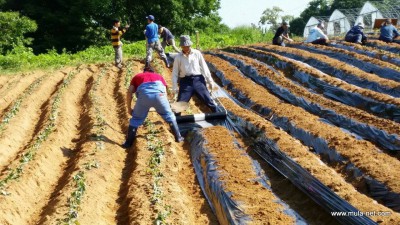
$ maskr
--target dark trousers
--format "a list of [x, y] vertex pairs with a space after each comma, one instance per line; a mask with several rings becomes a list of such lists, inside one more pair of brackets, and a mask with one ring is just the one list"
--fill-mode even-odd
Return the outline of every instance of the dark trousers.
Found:
[[178, 101], [189, 102], [194, 93], [195, 94], [214, 112], [216, 112], [217, 107], [210, 95], [210, 94], [206, 86], [206, 84], [205, 79], [203, 75], [196, 75], [192, 76], [186, 76], [180, 79], [180, 83], [179, 81], [180, 86], [178, 96]]
[[310, 43], [312, 43], [312, 44], [327, 45], [328, 45], [327, 42], [327, 40], [323, 38], [321, 38], [316, 40]]

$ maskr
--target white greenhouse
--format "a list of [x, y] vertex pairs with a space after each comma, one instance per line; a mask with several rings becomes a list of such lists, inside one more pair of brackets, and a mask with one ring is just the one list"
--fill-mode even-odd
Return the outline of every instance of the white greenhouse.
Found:
[[325, 26], [327, 26], [327, 22], [329, 19], [329, 17], [325, 17], [321, 16], [322, 17], [311, 17], [308, 21], [305, 27], [303, 34], [304, 38], [307, 38], [311, 29], [317, 25], [321, 22], [323, 22]]
[[329, 21], [326, 30], [327, 34], [331, 36], [336, 36], [348, 32], [355, 23], [360, 11], [360, 9], [336, 9], [332, 14], [329, 19]]
[[389, 18], [393, 19], [397, 18], [397, 20], [400, 16], [400, 7], [397, 1], [397, 4], [387, 5], [383, 4], [379, 2], [366, 2], [362, 8], [357, 19], [357, 23], [361, 21], [365, 24], [365, 28], [370, 29], [372, 29], [374, 26], [375, 19], [380, 19]]

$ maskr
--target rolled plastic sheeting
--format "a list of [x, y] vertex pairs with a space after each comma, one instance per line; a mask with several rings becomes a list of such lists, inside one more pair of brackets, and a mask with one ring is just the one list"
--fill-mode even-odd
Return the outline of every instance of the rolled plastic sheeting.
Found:
[[[248, 51], [244, 51], [239, 49], [235, 49], [236, 52], [242, 52], [255, 58], [260, 58], [264, 59], [273, 64], [277, 67], [284, 70], [290, 70], [294, 78], [304, 84], [318, 93], [322, 93], [326, 97], [345, 104], [351, 106], [358, 108], [363, 109], [376, 115], [380, 117], [390, 119], [397, 122], [400, 122], [400, 108], [395, 105], [379, 102], [375, 100], [355, 92], [351, 92], [330, 84], [318, 78], [312, 76], [304, 72], [297, 70], [290, 65], [290, 63], [280, 61], [275, 58], [271, 56], [263, 55], [254, 52]], [[307, 63], [303, 65], [308, 66]]]
[[329, 74], [345, 81], [351, 84], [378, 92], [390, 95], [394, 97], [400, 97], [400, 86], [396, 88], [387, 87], [377, 82], [364, 79], [356, 76], [352, 74], [345, 73], [344, 71], [336, 69], [336, 68], [327, 64], [322, 61], [312, 58], [305, 58], [302, 56], [290, 53], [287, 53], [283, 51], [279, 51], [262, 47], [255, 46], [254, 48], [261, 50], [266, 51], [277, 53], [283, 56], [306, 63], [309, 65], [314, 67], [327, 74]]
[[[234, 87], [229, 80], [227, 80], [222, 72], [215, 68], [212, 64], [208, 63], [211, 71], [215, 73], [225, 86], [233, 93], [235, 98], [246, 108], [268, 118], [276, 126], [281, 128], [306, 145], [313, 148], [316, 152], [318, 154], [325, 158], [330, 162], [338, 163], [338, 164], [346, 166], [346, 172], [355, 179], [364, 183], [367, 187], [369, 195], [375, 199], [383, 202], [384, 205], [400, 213], [400, 194], [389, 190], [386, 185], [367, 175], [363, 172], [347, 159], [342, 156], [334, 149], [330, 148], [327, 141], [320, 137], [316, 137], [311, 133], [298, 127], [287, 118], [274, 114], [270, 108], [256, 104], [250, 99], [245, 96], [242, 92]], [[341, 210], [333, 210], [330, 205], [327, 209], [331, 212]], [[235, 119], [240, 120], [240, 118], [236, 118]], [[317, 203], [321, 204], [318, 200]], [[324, 207], [328, 206], [320, 205]]]
[[308, 51], [313, 53], [322, 54], [349, 64], [358, 68], [368, 73], [373, 73], [378, 76], [384, 78], [400, 82], [400, 71], [395, 70], [391, 68], [382, 67], [378, 65], [368, 62], [360, 60], [350, 55], [348, 55], [344, 53], [338, 52], [322, 49], [320, 49], [314, 46], [298, 45], [290, 45], [290, 47], [296, 48]]
[[392, 150], [400, 150], [400, 137], [397, 135], [390, 134], [373, 126], [364, 123], [358, 122], [336, 112], [332, 109], [325, 108], [316, 103], [311, 102], [301, 97], [299, 97], [293, 94], [287, 89], [276, 84], [267, 77], [259, 75], [254, 67], [247, 65], [242, 61], [222, 54], [217, 54], [209, 53], [218, 56], [228, 61], [239, 68], [240, 71], [257, 83], [263, 86], [281, 98], [294, 105], [299, 106], [312, 113], [326, 119], [336, 126], [342, 127], [351, 131], [365, 139], [369, 140], [379, 145], [385, 149]]
[[360, 54], [375, 58], [378, 58], [384, 61], [400, 66], [400, 58], [395, 58], [388, 56], [384, 54], [380, 54], [378, 55], [377, 53], [364, 50], [358, 49], [352, 46], [349, 46], [337, 43], [333, 43], [329, 45], [332, 47], [339, 48], [350, 51]]
[[226, 113], [224, 110], [224, 112], [206, 113], [196, 114], [192, 115], [176, 116], [177, 123], [195, 122], [213, 120], [221, 120], [226, 119]]
[[[201, 188], [206, 198], [221, 224], [228, 224], [239, 225], [248, 224], [252, 220], [250, 216], [243, 212], [239, 203], [232, 199], [232, 195], [236, 194], [226, 190], [223, 183], [220, 179], [220, 173], [218, 169], [217, 163], [212, 155], [205, 146], [206, 141], [200, 130], [197, 129], [192, 131], [190, 143], [191, 143], [191, 157], [195, 170], [195, 172]], [[277, 203], [281, 204], [285, 210], [283, 212], [290, 216], [294, 219], [296, 225], [305, 225], [304, 219], [286, 205], [285, 203], [278, 199]], [[269, 190], [273, 189], [268, 185], [267, 178], [264, 173], [262, 173], [259, 165], [252, 160], [255, 172], [258, 176], [257, 180], [265, 187]], [[244, 157], [250, 157], [243, 151]]]

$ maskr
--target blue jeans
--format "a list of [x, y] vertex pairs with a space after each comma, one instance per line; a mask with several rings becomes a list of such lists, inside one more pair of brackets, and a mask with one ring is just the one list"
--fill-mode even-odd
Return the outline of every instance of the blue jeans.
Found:
[[217, 107], [210, 95], [210, 94], [206, 86], [205, 79], [203, 75], [196, 75], [192, 76], [186, 76], [180, 79], [180, 86], [178, 96], [178, 101], [189, 102], [193, 94], [198, 94], [197, 95], [213, 112], [217, 112]]
[[345, 36], [345, 41], [355, 43], [363, 43], [367, 40], [365, 36], [364, 38], [362, 34], [349, 34]]
[[170, 123], [176, 120], [174, 113], [171, 110], [167, 97], [166, 93], [160, 92], [156, 93], [137, 93], [137, 100], [132, 113], [132, 117], [130, 120], [130, 126], [137, 128], [142, 125], [148, 114], [150, 107], [154, 107], [157, 112], [166, 122]]

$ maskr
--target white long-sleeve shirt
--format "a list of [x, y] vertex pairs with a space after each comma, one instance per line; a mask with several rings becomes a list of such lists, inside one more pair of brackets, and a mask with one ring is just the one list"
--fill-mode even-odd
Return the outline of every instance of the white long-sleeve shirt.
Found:
[[304, 42], [308, 43], [312, 42], [318, 39], [323, 38], [328, 40], [328, 38], [319, 27], [315, 27], [310, 30], [309, 35], [306, 41]]
[[203, 75], [206, 81], [210, 86], [214, 82], [212, 78], [208, 67], [200, 51], [195, 49], [191, 49], [191, 51], [188, 56], [187, 56], [181, 52], [174, 58], [174, 61], [172, 75], [172, 87], [174, 91], [178, 90], [177, 82], [179, 77], [182, 78], [186, 76], [195, 75]]

